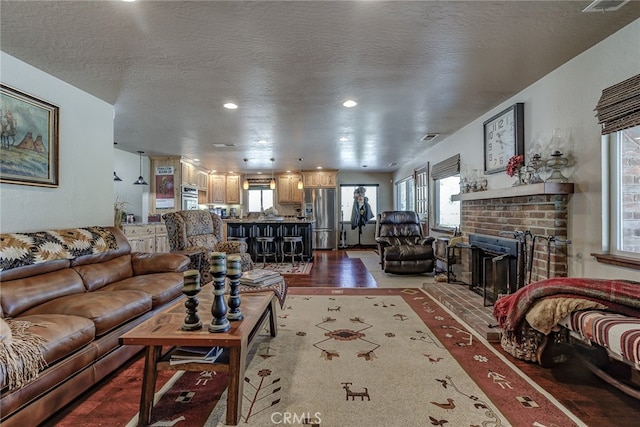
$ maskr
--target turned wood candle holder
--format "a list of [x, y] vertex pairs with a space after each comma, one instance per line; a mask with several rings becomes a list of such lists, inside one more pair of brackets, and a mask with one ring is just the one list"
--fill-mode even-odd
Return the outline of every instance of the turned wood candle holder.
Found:
[[200, 280], [200, 274], [198, 270], [188, 270], [183, 273], [184, 278], [183, 291], [182, 289], [183, 294], [187, 296], [187, 298], [184, 304], [186, 308], [187, 315], [181, 328], [182, 330], [191, 331], [201, 329], [203, 324], [197, 313], [197, 309], [199, 302], [196, 295], [201, 291]]
[[227, 316], [227, 306], [224, 298], [225, 290], [226, 262], [226, 253], [222, 252], [214, 252], [210, 254], [210, 272], [213, 278], [213, 283], [214, 289], [213, 291], [214, 297], [211, 309], [212, 319], [208, 328], [209, 332], [216, 333], [227, 332], [231, 328]]
[[230, 321], [242, 320], [244, 316], [240, 309], [241, 301], [239, 294], [240, 278], [242, 277], [241, 262], [241, 257], [238, 255], [230, 255], [227, 259], [227, 277], [229, 280], [230, 294], [229, 292], [228, 302], [229, 312], [227, 316]]

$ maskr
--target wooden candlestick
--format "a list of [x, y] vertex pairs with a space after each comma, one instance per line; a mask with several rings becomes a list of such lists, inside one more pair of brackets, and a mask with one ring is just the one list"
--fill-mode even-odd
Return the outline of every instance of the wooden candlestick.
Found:
[[208, 328], [209, 332], [216, 333], [226, 332], [230, 329], [230, 325], [226, 316], [227, 312], [227, 306], [224, 298], [225, 288], [226, 264], [226, 253], [222, 252], [214, 252], [210, 254], [210, 272], [213, 277], [213, 283], [214, 289], [213, 291], [214, 297], [211, 309], [212, 319]]
[[229, 280], [230, 293], [228, 299], [229, 312], [227, 316], [229, 320], [233, 321], [238, 320], [242, 320], [244, 316], [240, 309], [241, 301], [239, 294], [240, 279], [242, 275], [241, 264], [241, 258], [237, 255], [230, 255], [227, 260], [227, 277]]

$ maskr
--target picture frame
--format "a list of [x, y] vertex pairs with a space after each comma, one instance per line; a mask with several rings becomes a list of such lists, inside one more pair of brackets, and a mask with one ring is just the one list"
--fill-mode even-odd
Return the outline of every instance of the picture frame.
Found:
[[484, 160], [484, 174], [490, 174], [505, 172], [509, 159], [516, 155], [524, 155], [524, 103], [516, 103], [483, 122]]
[[4, 84], [0, 83], [0, 154], [0, 183], [48, 187], [58, 187], [59, 183], [59, 107], [36, 97]]

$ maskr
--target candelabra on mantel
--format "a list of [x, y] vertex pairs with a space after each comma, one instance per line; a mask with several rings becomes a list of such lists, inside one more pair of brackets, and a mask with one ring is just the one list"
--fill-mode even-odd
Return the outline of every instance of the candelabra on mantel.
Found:
[[563, 183], [567, 183], [571, 174], [571, 169], [575, 166], [576, 162], [574, 152], [568, 138], [562, 135], [563, 131], [559, 128], [555, 128], [547, 146], [543, 146], [540, 136], [537, 134], [533, 140], [530, 148], [527, 153], [530, 162], [526, 165], [527, 177], [527, 183], [531, 184], [544, 182]]

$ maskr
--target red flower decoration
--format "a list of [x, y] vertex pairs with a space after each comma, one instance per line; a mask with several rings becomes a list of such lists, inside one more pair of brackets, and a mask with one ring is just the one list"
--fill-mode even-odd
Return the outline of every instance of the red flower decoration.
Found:
[[506, 167], [506, 171], [507, 175], [511, 176], [511, 177], [517, 174], [524, 165], [524, 156], [522, 155], [515, 155], [510, 158]]

